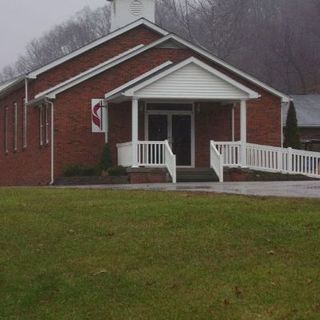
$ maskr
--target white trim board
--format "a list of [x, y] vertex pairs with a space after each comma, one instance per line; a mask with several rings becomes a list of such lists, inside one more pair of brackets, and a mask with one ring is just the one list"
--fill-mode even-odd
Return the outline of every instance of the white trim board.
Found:
[[[208, 72], [212, 75], [229, 84], [239, 90], [245, 94], [245, 97], [243, 94], [239, 95], [238, 99], [255, 99], [260, 97], [260, 95], [252, 90], [232, 79], [208, 65], [198, 59], [194, 57], [190, 57], [177, 64], [150, 78], [145, 75], [139, 79], [135, 79], [135, 82], [137, 82], [146, 78], [146, 80], [127, 90], [124, 90], [131, 86], [134, 82], [134, 81], [131, 81], [106, 94], [105, 97], [107, 99], [113, 96], [116, 96], [122, 92], [123, 96], [131, 97], [136, 96], [139, 98], [150, 98], [148, 96], [139, 94], [139, 91], [148, 86], [183, 68], [188, 65], [193, 64]], [[212, 99], [212, 97], [203, 96], [202, 99]], [[225, 97], [220, 97], [223, 99], [231, 99], [227, 96]], [[176, 96], [178, 97], [172, 97], [178, 99], [182, 97]], [[163, 97], [161, 98], [166, 98], [165, 94]], [[152, 98], [156, 98], [152, 96]]]
[[110, 68], [110, 64], [114, 62], [120, 63], [122, 61], [121, 58], [125, 57], [129, 54], [136, 51], [136, 50], [140, 49], [145, 46], [142, 44], [134, 47], [96, 66], [77, 75], [61, 83], [57, 84], [57, 85], [35, 95], [35, 100], [42, 96], [44, 96], [50, 93], [50, 98], [55, 98], [57, 94], [63, 91], [68, 89], [73, 86], [82, 82], [91, 77], [95, 74], [101, 73], [104, 67]]
[[48, 64], [33, 71], [28, 74], [28, 78], [35, 79], [37, 78], [37, 76], [71, 59], [104, 43], [130, 30], [143, 25], [147, 27], [164, 36], [170, 33], [147, 20], [142, 18], [134, 22], [112, 32], [103, 37], [100, 38], [74, 51]]
[[147, 77], [148, 77], [166, 67], [173, 64], [171, 61], [166, 61], [166, 62], [152, 69], [140, 76], [134, 79], [115, 89], [109, 92], [105, 95], [105, 99], [106, 99], [112, 96], [116, 95], [120, 92], [125, 89], [129, 86], [134, 84]]
[[[195, 168], [195, 110], [194, 103], [189, 101], [187, 104], [191, 106], [191, 110], [163, 110], [165, 109], [159, 110], [150, 110], [146, 109], [144, 113], [144, 124], [145, 128], [144, 132], [145, 140], [149, 142], [149, 115], [163, 115], [167, 116], [167, 133], [169, 142], [170, 144], [170, 137], [172, 137], [172, 115], [186, 115], [190, 116], [191, 125], [190, 128], [191, 132], [190, 133], [191, 137], [190, 146], [190, 165], [182, 166], [178, 164], [177, 168]], [[149, 106], [147, 102], [146, 107]], [[178, 105], [182, 103], [176, 103]], [[172, 144], [171, 147], [172, 149]]]
[[[265, 84], [262, 82], [230, 65], [227, 63], [216, 57], [204, 49], [194, 45], [176, 35], [171, 34], [152, 23], [144, 19], [141, 19], [127, 26], [112, 33], [112, 37], [110, 39], [135, 27], [139, 25], [145, 25], [151, 28], [151, 27], [157, 31], [162, 30], [162, 34], [165, 36], [158, 40], [135, 51], [131, 54], [126, 55], [119, 63], [131, 58], [145, 51], [155, 47], [160, 46], [167, 41], [175, 41], [180, 44], [191, 49], [193, 51], [198, 53], [204, 57], [220, 65], [236, 74], [245, 79], [255, 84], [265, 90], [281, 98], [283, 102], [292, 101], [290, 97]], [[90, 75], [88, 70], [88, 77], [81, 80], [84, 81], [100, 73], [101, 72], [105, 71], [102, 67], [101, 69], [92, 71]], [[35, 72], [39, 73], [44, 72], [39, 69], [29, 74], [29, 77], [33, 76]], [[102, 43], [109, 40], [107, 36], [98, 40]], [[58, 64], [58, 60], [56, 61], [57, 65], [64, 62], [65, 61], [61, 61], [62, 57]], [[65, 62], [69, 59], [69, 55], [67, 55]], [[74, 79], [67, 80], [72, 82]], [[99, 45], [101, 43], [97, 44], [95, 41], [95, 45]], [[42, 68], [48, 67], [50, 70], [49, 65]], [[65, 88], [65, 90], [71, 87], [71, 86]], [[81, 54], [82, 52], [77, 53]], [[82, 48], [85, 49], [86, 47]], [[82, 51], [85, 52], [86, 50]], [[59, 91], [62, 92], [63, 90]]]
[[68, 89], [105, 71], [119, 64], [144, 52], [160, 43], [167, 41], [169, 36], [166, 36], [148, 45], [140, 45], [128, 50], [127, 52], [120, 55], [112, 58], [107, 61], [80, 74], [43, 92], [36, 95], [34, 99], [44, 98], [46, 97], [50, 99], [55, 99], [57, 94], [61, 93]]
[[284, 94], [268, 85], [262, 82], [250, 75], [242, 71], [222, 60], [210, 53], [206, 50], [200, 47], [195, 45], [184, 39], [176, 35], [172, 35], [172, 39], [173, 39], [184, 45], [194, 51], [198, 53], [212, 61], [222, 66], [243, 78], [253, 83], [267, 91], [281, 98], [283, 102], [288, 102], [292, 100], [288, 95]]

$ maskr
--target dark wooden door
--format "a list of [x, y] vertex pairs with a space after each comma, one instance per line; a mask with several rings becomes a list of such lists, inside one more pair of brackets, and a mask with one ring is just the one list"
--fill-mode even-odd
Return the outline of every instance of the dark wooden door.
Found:
[[173, 152], [176, 156], [176, 162], [177, 166], [191, 166], [191, 115], [172, 115], [172, 148]]
[[149, 115], [148, 128], [148, 135], [149, 141], [163, 141], [168, 139], [168, 116], [166, 115]]

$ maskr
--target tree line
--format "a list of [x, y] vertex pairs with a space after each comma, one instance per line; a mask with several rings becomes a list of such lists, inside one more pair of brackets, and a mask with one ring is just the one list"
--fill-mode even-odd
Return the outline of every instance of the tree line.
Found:
[[[276, 88], [288, 93], [309, 93], [320, 92], [320, 18], [320, 0], [314, 0], [159, 0], [157, 4], [156, 21], [159, 25], [205, 48], [220, 58], [245, 71]], [[110, 8], [108, 4], [94, 10], [87, 7], [82, 10], [64, 23], [52, 29], [41, 37], [30, 42], [27, 46], [24, 53], [18, 58], [15, 64], [4, 68], [0, 74], [0, 82], [34, 69], [68, 53], [108, 33], [110, 28]]]

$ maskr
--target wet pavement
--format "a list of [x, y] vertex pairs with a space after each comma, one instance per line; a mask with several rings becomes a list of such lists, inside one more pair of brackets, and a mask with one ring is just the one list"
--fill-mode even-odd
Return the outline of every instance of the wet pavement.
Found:
[[261, 196], [293, 197], [296, 198], [320, 198], [320, 181], [287, 181], [285, 182], [229, 182], [219, 183], [215, 182], [187, 183], [181, 183], [173, 184], [169, 183], [161, 184], [139, 184], [117, 185], [105, 185], [83, 186], [76, 186], [76, 188], [112, 189], [131, 190], [142, 190], [165, 191], [209, 192], [219, 193], [234, 194]]

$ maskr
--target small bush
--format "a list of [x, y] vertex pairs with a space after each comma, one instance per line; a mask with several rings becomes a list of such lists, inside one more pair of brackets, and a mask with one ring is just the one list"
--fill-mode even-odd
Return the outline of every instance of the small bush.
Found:
[[82, 171], [80, 166], [78, 165], [72, 165], [65, 167], [63, 170], [63, 176], [68, 177], [79, 176], [81, 175], [81, 171]]
[[293, 102], [291, 102], [289, 107], [287, 116], [286, 125], [284, 129], [284, 147], [290, 147], [296, 149], [301, 149], [301, 145], [300, 138], [299, 130], [297, 120], [295, 107]]
[[63, 171], [63, 176], [67, 177], [86, 176], [92, 176], [99, 175], [99, 173], [97, 169], [95, 168], [83, 167], [79, 165], [71, 165], [66, 167], [65, 167]]
[[84, 176], [95, 176], [100, 175], [100, 173], [98, 169], [96, 168], [83, 167], [82, 170], [81, 175]]
[[109, 176], [123, 176], [127, 175], [127, 173], [126, 168], [121, 166], [116, 166], [118, 167], [112, 167], [108, 169], [108, 172]]
[[109, 145], [107, 144], [105, 144], [103, 148], [103, 150], [101, 159], [99, 167], [101, 171], [105, 171], [112, 167], [112, 163], [110, 154]]

